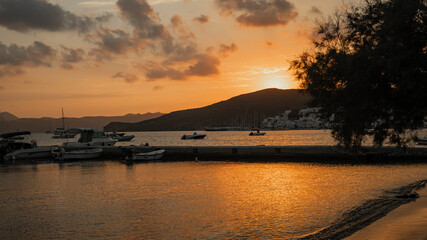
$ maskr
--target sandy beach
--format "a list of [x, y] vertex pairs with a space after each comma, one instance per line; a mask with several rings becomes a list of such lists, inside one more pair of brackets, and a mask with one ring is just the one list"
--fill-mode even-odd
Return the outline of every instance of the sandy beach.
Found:
[[417, 191], [421, 196], [415, 201], [402, 205], [382, 218], [376, 221], [370, 225], [362, 229], [349, 237], [344, 238], [348, 240], [373, 239], [381, 240], [379, 239], [396, 240], [410, 239], [417, 240], [427, 240], [427, 188]]

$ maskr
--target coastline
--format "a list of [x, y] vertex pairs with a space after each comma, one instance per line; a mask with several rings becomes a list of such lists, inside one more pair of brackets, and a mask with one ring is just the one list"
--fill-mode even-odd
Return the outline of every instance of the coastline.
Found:
[[427, 187], [417, 192], [420, 194], [420, 198], [408, 204], [404, 204], [377, 221], [346, 238], [346, 240], [369, 239], [375, 239], [379, 240], [386, 239], [402, 240], [407, 239], [427, 239]]
[[[299, 239], [313, 240], [316, 239], [343, 239], [353, 235], [359, 231], [369, 226], [378, 220], [384, 217], [389, 213], [401, 206], [415, 200], [414, 196], [418, 195], [415, 191], [425, 188], [427, 179], [412, 183], [401, 188], [397, 188], [390, 191], [386, 191], [383, 196], [373, 199], [367, 201], [361, 205], [354, 208], [346, 212], [342, 216], [329, 226], [319, 230], [319, 231], [300, 237]], [[380, 229], [377, 233], [384, 233], [385, 229]], [[360, 237], [364, 237], [363, 232], [360, 232]], [[361, 239], [356, 236], [352, 239]], [[373, 238], [367, 237], [367, 239], [377, 239]]]

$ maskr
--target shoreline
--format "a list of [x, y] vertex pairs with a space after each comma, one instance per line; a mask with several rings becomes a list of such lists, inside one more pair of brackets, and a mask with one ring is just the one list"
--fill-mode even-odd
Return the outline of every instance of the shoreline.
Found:
[[[349, 237], [356, 234], [363, 229], [368, 227], [376, 221], [383, 218], [388, 214], [400, 206], [411, 202], [415, 200], [418, 194], [413, 192], [425, 188], [427, 179], [421, 180], [408, 185], [385, 192], [384, 195], [374, 199], [368, 200], [361, 205], [354, 208], [346, 212], [331, 225], [313, 233], [303, 236], [297, 239], [311, 240], [318, 239], [341, 239]], [[356, 235], [354, 239], [358, 239]]]

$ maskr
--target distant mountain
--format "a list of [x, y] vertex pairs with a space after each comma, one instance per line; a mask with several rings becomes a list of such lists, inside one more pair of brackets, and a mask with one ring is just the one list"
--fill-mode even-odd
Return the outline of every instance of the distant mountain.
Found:
[[3, 121], [9, 121], [18, 119], [18, 117], [8, 112], [0, 112], [0, 122]]
[[[117, 121], [130, 123], [134, 122], [138, 122], [149, 119], [159, 117], [165, 114], [157, 112], [158, 113], [132, 114], [127, 114], [123, 116], [113, 116], [109, 117], [103, 116], [96, 116], [77, 118], [65, 118], [65, 127], [68, 128], [80, 128], [78, 127], [86, 128], [103, 129], [103, 127], [111, 122], [117, 122]], [[0, 121], [0, 132], [4, 132], [20, 130], [27, 130], [33, 132], [45, 132], [49, 130], [53, 131], [57, 128], [62, 127], [62, 118], [49, 118], [46, 117], [42, 118], [17, 118], [10, 120]], [[1, 114], [0, 117], [1, 120]]]
[[113, 122], [107, 125], [103, 130], [110, 131], [114, 130], [123, 131], [165, 131], [188, 130], [198, 130], [211, 127], [239, 127], [243, 128], [258, 127], [264, 118], [276, 115], [290, 109], [299, 109], [305, 107], [310, 99], [309, 95], [305, 95], [296, 89], [287, 90], [273, 89], [267, 89], [259, 91], [241, 95], [207, 106], [200, 108], [178, 111], [169, 113], [157, 118], [147, 120], [136, 123], [131, 123]]

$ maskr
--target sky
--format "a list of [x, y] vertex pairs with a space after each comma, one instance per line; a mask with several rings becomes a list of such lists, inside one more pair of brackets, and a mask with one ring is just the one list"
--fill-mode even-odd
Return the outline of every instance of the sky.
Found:
[[0, 0], [0, 112], [7, 111], [19, 117], [61, 117], [61, 107], [67, 117], [98, 116], [117, 116], [129, 113], [166, 112], [201, 107], [239, 95], [267, 88], [291, 89], [299, 86], [288, 69], [289, 63], [304, 51], [309, 50], [315, 20], [330, 16], [333, 12], [357, 0], [139, 0]]

